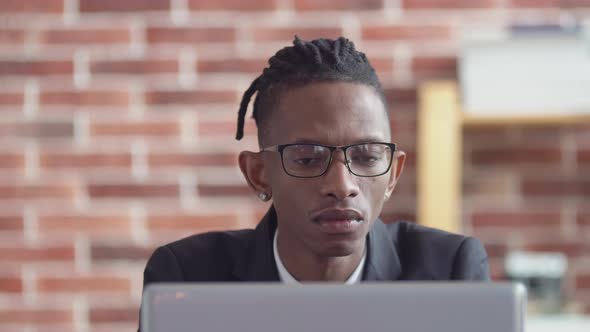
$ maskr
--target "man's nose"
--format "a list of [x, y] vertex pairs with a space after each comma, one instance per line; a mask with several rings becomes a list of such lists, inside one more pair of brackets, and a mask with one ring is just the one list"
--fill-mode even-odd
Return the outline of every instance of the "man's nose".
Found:
[[323, 182], [322, 187], [322, 195], [327, 196], [331, 196], [339, 200], [343, 200], [348, 197], [353, 197], [357, 196], [359, 192], [359, 188], [355, 178], [357, 177], [350, 172], [346, 164], [346, 160], [343, 152], [341, 151], [334, 151], [331, 162], [328, 169], [322, 178]]

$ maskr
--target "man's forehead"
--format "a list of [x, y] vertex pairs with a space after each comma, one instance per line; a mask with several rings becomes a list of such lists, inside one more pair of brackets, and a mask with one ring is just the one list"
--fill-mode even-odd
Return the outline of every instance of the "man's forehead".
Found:
[[[304, 144], [327, 144], [326, 139], [309, 138], [314, 135], [308, 136], [303, 136], [295, 137], [289, 141], [293, 143]], [[356, 137], [352, 138], [351, 144], [357, 143], [376, 142], [380, 142], [384, 140], [384, 137], [380, 135], [376, 135], [372, 134], [374, 135], [369, 135], [365, 136], [359, 135]]]
[[358, 142], [377, 141], [388, 141], [390, 137], [388, 119], [383, 102], [373, 88], [358, 84], [347, 82], [340, 82], [336, 83], [320, 83], [297, 89], [290, 92], [283, 96], [281, 103], [276, 112], [272, 126], [273, 137], [279, 140], [276, 144], [299, 141], [304, 141], [325, 144], [350, 144]]
[[320, 121], [311, 121], [305, 126], [299, 126], [295, 125], [283, 131], [283, 138], [287, 139], [291, 142], [301, 142], [338, 145], [366, 142], [385, 141], [389, 140], [389, 134], [386, 127], [383, 125], [383, 121], [356, 121], [336, 123], [327, 123]]

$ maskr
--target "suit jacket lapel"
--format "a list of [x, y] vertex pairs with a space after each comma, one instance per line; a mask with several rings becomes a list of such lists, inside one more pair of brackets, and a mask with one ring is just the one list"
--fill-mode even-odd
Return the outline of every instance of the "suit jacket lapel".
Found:
[[249, 244], [247, 252], [244, 253], [244, 256], [239, 258], [234, 269], [234, 274], [239, 280], [256, 282], [257, 281], [280, 281], [273, 252], [273, 237], [277, 226], [276, 215], [276, 211], [272, 205], [269, 210], [259, 223], [254, 231], [253, 243]]
[[372, 229], [368, 235], [368, 254], [364, 273], [363, 277], [363, 281], [391, 281], [399, 279], [402, 273], [402, 268], [394, 241], [397, 237], [397, 227], [395, 228], [393, 234], [380, 219], [377, 219]]

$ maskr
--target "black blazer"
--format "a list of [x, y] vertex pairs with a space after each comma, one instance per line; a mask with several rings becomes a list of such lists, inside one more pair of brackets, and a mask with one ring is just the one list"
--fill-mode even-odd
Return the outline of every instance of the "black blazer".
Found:
[[[273, 236], [277, 226], [275, 210], [272, 206], [255, 229], [205, 233], [191, 236], [157, 248], [147, 263], [144, 273], [144, 286], [153, 282], [280, 282], [273, 253]], [[489, 272], [487, 255], [480, 241], [474, 238], [453, 234], [407, 222], [400, 222], [386, 225], [378, 218], [368, 236], [368, 251], [362, 281], [428, 280], [489, 280]]]
[[[144, 288], [148, 283], [159, 282], [275, 282], [280, 281], [273, 253], [273, 236], [277, 226], [275, 210], [272, 206], [255, 229], [207, 233], [194, 235], [160, 247], [153, 253], [146, 266], [144, 273]], [[399, 222], [387, 225], [378, 219], [368, 235], [368, 251], [362, 281], [431, 280], [489, 280], [489, 270], [486, 252], [479, 240], [434, 229], [407, 222]]]

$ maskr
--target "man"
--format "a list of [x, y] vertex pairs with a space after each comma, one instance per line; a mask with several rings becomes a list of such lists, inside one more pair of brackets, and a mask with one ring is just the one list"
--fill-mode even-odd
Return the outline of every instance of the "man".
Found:
[[144, 285], [154, 282], [246, 282], [271, 281], [290, 283], [313, 281], [326, 281], [352, 284], [365, 281], [428, 280], [485, 280], [489, 279], [487, 256], [480, 242], [473, 238], [456, 235], [406, 222], [385, 225], [378, 217], [385, 201], [389, 199], [403, 170], [405, 154], [392, 143], [387, 106], [379, 80], [364, 54], [356, 50], [354, 44], [345, 38], [304, 41], [296, 37], [292, 47], [285, 47], [269, 60], [269, 65], [244, 94], [239, 113], [237, 139], [243, 136], [244, 117], [251, 98], [257, 92], [252, 113], [257, 125], [260, 151], [239, 153], [239, 166], [247, 182], [257, 196], [264, 201], [272, 200], [272, 207], [254, 230], [214, 232], [192, 236], [158, 248], [149, 260], [144, 273]]

